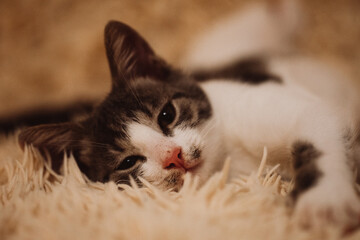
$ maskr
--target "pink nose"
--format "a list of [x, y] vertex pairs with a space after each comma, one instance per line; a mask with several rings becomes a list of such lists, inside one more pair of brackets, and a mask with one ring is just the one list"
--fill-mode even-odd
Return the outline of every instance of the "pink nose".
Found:
[[182, 158], [181, 153], [181, 149], [180, 147], [176, 147], [169, 150], [168, 151], [165, 159], [163, 162], [163, 167], [164, 169], [181, 168], [185, 169], [184, 165], [184, 161]]

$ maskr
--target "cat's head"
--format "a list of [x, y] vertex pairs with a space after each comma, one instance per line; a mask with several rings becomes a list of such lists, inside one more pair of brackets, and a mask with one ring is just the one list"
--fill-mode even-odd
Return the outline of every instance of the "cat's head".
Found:
[[184, 173], [189, 171], [199, 175], [204, 179], [208, 176], [215, 166], [214, 162], [217, 155], [213, 144], [206, 135], [212, 132], [211, 107], [206, 96], [197, 83], [179, 71], [175, 70], [155, 54], [147, 42], [135, 31], [123, 23], [113, 21], [108, 23], [105, 29], [105, 43], [112, 79], [112, 90], [105, 99], [85, 121], [36, 126], [26, 129], [19, 135], [20, 144], [30, 144], [51, 155], [53, 168], [58, 169], [61, 164], [64, 152], [73, 153], [81, 170], [92, 180], [104, 182], [110, 180], [120, 183], [128, 183], [130, 174], [135, 180], [140, 176], [152, 183], [164, 189], [172, 188], [177, 189], [181, 186]]

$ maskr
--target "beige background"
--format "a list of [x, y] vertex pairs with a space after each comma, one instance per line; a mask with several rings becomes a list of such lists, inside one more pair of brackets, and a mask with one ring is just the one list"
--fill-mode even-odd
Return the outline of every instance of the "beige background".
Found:
[[[151, 44], [157, 53], [175, 65], [180, 58], [184, 48], [194, 35], [210, 25], [223, 16], [241, 7], [251, 1], [219, 0], [148, 0], [144, 1], [128, 0], [113, 1], [75, 0], [50, 1], [44, 0], [0, 0], [0, 117], [35, 107], [68, 103], [76, 99], [101, 98], [110, 88], [110, 79], [103, 47], [103, 29], [107, 21], [111, 19], [124, 21], [139, 31]], [[360, 76], [360, 0], [307, 0], [303, 1], [306, 24], [304, 30], [298, 33], [296, 43], [304, 52], [339, 61], [349, 68], [356, 78]]]

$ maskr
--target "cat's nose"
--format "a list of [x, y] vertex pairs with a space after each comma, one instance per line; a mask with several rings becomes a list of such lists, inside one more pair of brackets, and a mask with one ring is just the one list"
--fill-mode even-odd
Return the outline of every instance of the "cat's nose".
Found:
[[163, 168], [166, 169], [180, 168], [185, 169], [184, 164], [184, 160], [182, 159], [181, 152], [181, 147], [175, 147], [167, 151], [167, 155], [163, 163]]

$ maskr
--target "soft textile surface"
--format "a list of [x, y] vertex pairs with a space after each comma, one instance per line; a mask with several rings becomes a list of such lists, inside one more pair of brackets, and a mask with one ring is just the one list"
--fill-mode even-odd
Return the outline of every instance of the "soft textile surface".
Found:
[[[121, 185], [117, 186], [112, 182], [104, 184], [90, 182], [83, 177], [73, 158], [66, 159], [62, 176], [53, 173], [33, 148], [26, 148], [24, 154], [16, 143], [15, 138], [10, 138], [1, 146], [0, 175], [0, 239], [151, 239], [343, 239], [360, 239], [360, 230], [344, 236], [341, 229], [334, 226], [325, 226], [321, 229], [304, 230], [291, 221], [291, 208], [287, 206], [286, 195], [291, 187], [291, 183], [285, 182], [273, 172], [277, 168], [267, 169], [265, 165], [266, 159], [266, 149], [259, 171], [247, 176], [242, 176], [226, 181], [228, 168], [231, 167], [231, 161], [225, 161], [223, 171], [214, 175], [205, 185], [198, 187], [196, 179], [186, 175], [184, 186], [180, 192], [162, 192], [144, 181], [145, 188], [138, 188], [134, 183], [132, 187]], [[126, 189], [121, 192], [118, 187]]]

